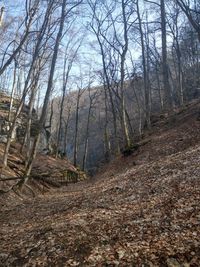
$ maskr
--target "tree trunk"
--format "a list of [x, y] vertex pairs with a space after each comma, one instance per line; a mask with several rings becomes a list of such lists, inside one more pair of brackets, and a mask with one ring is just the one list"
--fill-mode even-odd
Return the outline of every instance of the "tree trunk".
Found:
[[166, 101], [166, 105], [168, 108], [172, 107], [172, 99], [171, 88], [169, 80], [169, 68], [167, 58], [167, 43], [166, 24], [166, 19], [165, 4], [165, 0], [160, 0], [161, 16], [161, 23], [162, 41], [162, 63], [163, 79], [164, 89]]
[[56, 158], [58, 157], [59, 149], [61, 138], [62, 121], [63, 117], [64, 99], [65, 101], [66, 90], [69, 74], [71, 68], [69, 66], [66, 73], [65, 72], [66, 68], [66, 64], [67, 58], [65, 58], [64, 74], [62, 75], [64, 75], [63, 80], [62, 97], [61, 101], [60, 110], [59, 114], [60, 114], [59, 118], [58, 127], [58, 132], [56, 146]]
[[76, 113], [75, 126], [75, 130], [74, 145], [74, 156], [73, 163], [76, 168], [77, 165], [77, 159], [78, 143], [78, 132], [79, 116], [79, 104], [81, 95], [80, 90], [82, 89], [79, 89], [78, 92], [77, 98], [76, 109]]
[[87, 120], [86, 133], [84, 148], [84, 152], [82, 166], [82, 170], [85, 171], [85, 167], [87, 158], [88, 149], [89, 133], [90, 119], [92, 104], [90, 101], [90, 104], [88, 114]]
[[105, 158], [106, 162], [110, 160], [110, 145], [108, 129], [108, 102], [107, 104], [108, 100], [107, 92], [106, 88], [106, 84], [104, 84], [104, 89], [105, 105], [105, 116], [104, 133], [104, 142]]
[[125, 147], [129, 147], [131, 143], [130, 141], [129, 132], [126, 119], [125, 104], [124, 88], [125, 74], [125, 61], [126, 55], [128, 51], [128, 33], [127, 28], [128, 28], [126, 15], [125, 4], [124, 0], [122, 0], [122, 10], [123, 22], [124, 40], [123, 50], [121, 56], [121, 69], [120, 67], [121, 75], [120, 85], [121, 99], [121, 121], [123, 137], [124, 141], [124, 145]]
[[39, 0], [36, 0], [34, 6], [30, 12], [30, 14], [27, 14], [27, 16], [25, 20], [29, 17], [28, 24], [26, 21], [26, 30], [18, 46], [13, 52], [11, 56], [9, 58], [1, 68], [0, 70], [0, 74], [1, 76], [6, 69], [12, 62], [23, 46], [27, 39], [29, 35], [30, 28], [34, 18], [37, 12], [37, 9], [40, 2]]
[[[17, 120], [19, 116], [20, 115], [29, 89], [28, 85], [31, 78], [31, 76], [35, 66], [35, 63], [39, 54], [39, 51], [42, 40], [47, 26], [47, 21], [48, 23], [50, 9], [48, 7], [47, 9], [44, 20], [42, 25], [41, 30], [39, 34], [36, 46], [34, 52], [31, 64], [27, 77], [25, 81], [24, 89], [23, 90], [23, 94], [18, 108], [13, 121], [7, 138], [7, 142], [4, 153], [3, 161], [3, 165], [6, 166], [7, 166], [7, 162], [9, 150], [10, 149], [11, 141], [14, 129], [15, 129]], [[52, 3], [50, 3], [51, 6], [52, 8]]]
[[10, 100], [10, 104], [8, 118], [8, 122], [11, 122], [11, 115], [14, 99], [14, 97], [16, 89], [16, 84], [17, 68], [17, 62], [15, 61], [14, 69], [14, 73], [13, 82], [11, 95]]
[[137, 13], [139, 25], [140, 37], [142, 52], [142, 58], [143, 72], [143, 76], [145, 101], [145, 110], [146, 124], [149, 129], [151, 125], [150, 118], [150, 97], [148, 79], [147, 66], [145, 52], [144, 34], [143, 32], [142, 23], [140, 15], [139, 5], [138, 0], [137, 0], [137, 4], [136, 2], [137, 8]]
[[31, 172], [33, 161], [35, 158], [40, 138], [40, 135], [44, 126], [45, 121], [46, 117], [48, 104], [52, 89], [54, 75], [55, 69], [58, 53], [60, 42], [61, 42], [64, 25], [65, 17], [66, 16], [65, 11], [67, 0], [63, 0], [62, 3], [62, 7], [60, 21], [59, 29], [56, 38], [54, 48], [53, 56], [52, 58], [50, 71], [47, 88], [46, 92], [43, 106], [39, 122], [38, 131], [38, 133], [34, 139], [34, 142], [31, 155], [28, 162], [25, 173], [26, 174], [24, 175], [28, 177], [22, 183], [26, 183]]

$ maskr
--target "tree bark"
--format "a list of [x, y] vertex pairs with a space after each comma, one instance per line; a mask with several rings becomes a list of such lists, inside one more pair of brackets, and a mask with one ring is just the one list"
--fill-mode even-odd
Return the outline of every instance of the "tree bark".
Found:
[[166, 23], [166, 19], [165, 4], [165, 0], [160, 0], [161, 18], [161, 24], [162, 42], [162, 63], [163, 79], [164, 89], [166, 100], [166, 106], [169, 108], [173, 107], [172, 106], [172, 101], [171, 88], [169, 80], [169, 68], [167, 58], [167, 42]]
[[136, 4], [137, 8], [137, 13], [139, 25], [140, 37], [142, 53], [142, 57], [143, 73], [143, 80], [144, 84], [145, 106], [146, 124], [149, 129], [151, 125], [150, 116], [150, 99], [148, 79], [147, 68], [146, 58], [145, 51], [144, 35], [142, 25], [138, 0], [137, 0]]
[[[63, 0], [62, 3], [62, 7], [60, 21], [59, 29], [56, 38], [55, 42], [53, 55], [52, 58], [50, 71], [47, 88], [46, 92], [43, 106], [39, 122], [38, 129], [38, 133], [34, 139], [34, 141], [31, 155], [28, 161], [27, 168], [26, 166], [25, 176], [29, 177], [29, 176], [31, 172], [33, 161], [35, 159], [40, 138], [40, 135], [44, 126], [45, 121], [47, 112], [47, 109], [52, 89], [54, 75], [55, 69], [58, 53], [60, 42], [61, 42], [64, 25], [65, 18], [66, 14], [65, 12], [67, 0]], [[25, 180], [24, 178], [22, 185], [27, 182], [28, 178], [26, 178]]]

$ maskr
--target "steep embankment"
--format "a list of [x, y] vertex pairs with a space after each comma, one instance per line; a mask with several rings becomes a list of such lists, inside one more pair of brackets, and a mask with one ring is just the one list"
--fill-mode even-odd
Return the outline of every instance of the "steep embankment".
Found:
[[[11, 146], [9, 155], [8, 160], [8, 166], [3, 168], [2, 167], [2, 163], [0, 162], [1, 177], [0, 184], [0, 209], [3, 209], [17, 203], [22, 203], [23, 198], [29, 198], [34, 197], [38, 195], [44, 194], [50, 190], [51, 191], [60, 187], [65, 186], [70, 183], [73, 183], [86, 178], [84, 173], [75, 168], [67, 159], [62, 159], [51, 156], [38, 153], [38, 154], [34, 162], [30, 177], [28, 183], [19, 191], [15, 185], [24, 176], [25, 166], [25, 157], [19, 152], [21, 147], [20, 143], [13, 142]], [[4, 145], [0, 143], [0, 159], [4, 158], [3, 157], [4, 149]]]
[[[29, 111], [29, 107], [25, 104], [20, 115], [17, 119], [16, 126], [13, 132], [11, 145], [9, 152], [7, 166], [3, 167], [2, 161], [4, 152], [5, 145], [7, 141], [7, 137], [10, 126], [16, 112], [19, 103], [18, 99], [14, 99], [10, 115], [10, 121], [8, 120], [10, 107], [10, 97], [4, 93], [0, 93], [0, 208], [13, 204], [20, 203], [21, 200], [20, 195], [24, 197], [31, 197], [45, 192], [66, 184], [70, 182], [74, 182], [85, 178], [84, 174], [77, 169], [66, 159], [55, 158], [53, 155], [45, 155], [42, 151], [43, 146], [40, 147], [40, 152], [34, 161], [33, 167], [29, 181], [25, 187], [24, 185], [22, 192], [17, 191], [15, 184], [24, 176], [25, 168], [25, 151], [21, 152], [22, 143], [24, 138]], [[38, 118], [36, 113], [34, 110], [32, 114], [31, 137], [33, 141], [35, 129], [37, 129]], [[18, 193], [18, 197], [16, 199], [16, 193]], [[13, 188], [13, 190], [9, 189]]]
[[94, 182], [82, 182], [57, 191], [57, 193], [49, 193], [42, 197], [38, 197], [33, 200], [25, 201], [20, 205], [2, 210], [0, 218], [1, 227], [0, 231], [1, 235], [0, 252], [1, 266], [152, 266], [164, 266], [173, 267], [200, 266], [200, 137], [200, 103], [195, 102], [167, 118], [163, 117], [156, 121], [151, 132], [145, 138], [149, 141], [128, 157], [120, 157], [107, 166]]

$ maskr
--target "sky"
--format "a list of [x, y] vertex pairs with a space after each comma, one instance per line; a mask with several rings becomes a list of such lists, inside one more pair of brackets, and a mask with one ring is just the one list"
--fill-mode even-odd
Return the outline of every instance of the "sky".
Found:
[[[72, 77], [71, 82], [76, 81], [77, 83], [77, 77], [85, 74], [92, 70], [97, 71], [102, 68], [101, 57], [96, 39], [96, 37], [89, 31], [85, 30], [86, 26], [88, 23], [88, 17], [86, 13], [89, 9], [85, 10], [83, 6], [82, 13], [76, 20], [73, 27], [75, 31], [80, 31], [81, 27], [82, 34], [77, 38], [83, 39], [81, 48], [79, 50], [79, 56], [74, 65], [71, 72]], [[0, 0], [0, 5], [5, 5], [5, 17], [10, 16], [16, 16], [21, 15], [19, 16], [25, 17], [23, 15], [25, 11], [25, 7], [24, 6], [25, 0], [3, 0], [5, 1]], [[141, 54], [141, 49], [138, 44], [139, 38], [133, 35], [133, 38], [136, 38], [136, 40], [130, 43], [130, 49], [134, 62], [137, 63], [139, 62], [139, 58]], [[57, 77], [62, 73], [62, 64], [57, 70], [56, 77]], [[130, 61], [127, 55], [127, 64], [131, 67]], [[160, 39], [158, 35], [157, 45], [160, 46]], [[100, 82], [97, 78], [94, 84], [95, 86]], [[141, 9], [143, 8], [143, 2], [145, 1], [140, 1]], [[58, 80], [58, 88], [61, 88], [61, 84]], [[63, 39], [62, 44], [63, 46], [67, 40]], [[10, 30], [14, 33], [13, 24]], [[97, 43], [97, 49], [92, 48], [91, 44], [95, 47]], [[151, 14], [150, 19], [155, 19]], [[62, 57], [60, 60], [62, 61]], [[59, 75], [58, 70], [60, 73]], [[119, 12], [119, 10], [116, 11]]]
[[[97, 43], [96, 37], [90, 31], [86, 31], [86, 27], [88, 23], [88, 9], [85, 10], [83, 5], [82, 13], [81, 16], [77, 17], [75, 24], [74, 31], [82, 32], [78, 38], [83, 39], [82, 44], [79, 50], [79, 55], [77, 61], [73, 65], [71, 72], [71, 79], [69, 85], [69, 87], [77, 88], [78, 76], [80, 81], [82, 80], [82, 86], [85, 87], [88, 83], [88, 79], [82, 79], [81, 76], [87, 76], [89, 72], [93, 71], [94, 72], [98, 72], [102, 67], [101, 56], [99, 52], [99, 47]], [[3, 0], [5, 1], [0, 0], [0, 6], [3, 5], [5, 6], [5, 20], [11, 16], [15, 17], [20, 16], [23, 20], [25, 12], [25, 0]], [[10, 28], [10, 37], [11, 39], [15, 36], [14, 24], [12, 24]], [[55, 77], [61, 76], [62, 72], [63, 64], [57, 69], [57, 73], [55, 73]], [[59, 88], [55, 94], [59, 93], [62, 86], [62, 82], [58, 79], [56, 88]], [[138, 60], [139, 52], [135, 50], [133, 54], [134, 60]], [[93, 84], [95, 86], [99, 84], [99, 78], [98, 76]], [[64, 38], [62, 41], [62, 46], [66, 42]], [[42, 94], [44, 97], [45, 91], [45, 86]], [[10, 80], [10, 88], [12, 85], [12, 80]], [[62, 60], [61, 58], [61, 63], [63, 63]], [[94, 45], [96, 47], [94, 50]]]

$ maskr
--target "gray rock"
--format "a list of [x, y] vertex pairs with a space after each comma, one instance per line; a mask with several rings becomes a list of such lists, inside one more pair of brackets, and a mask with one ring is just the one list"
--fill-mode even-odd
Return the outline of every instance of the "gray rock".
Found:
[[0, 135], [0, 143], [7, 143], [7, 135]]

